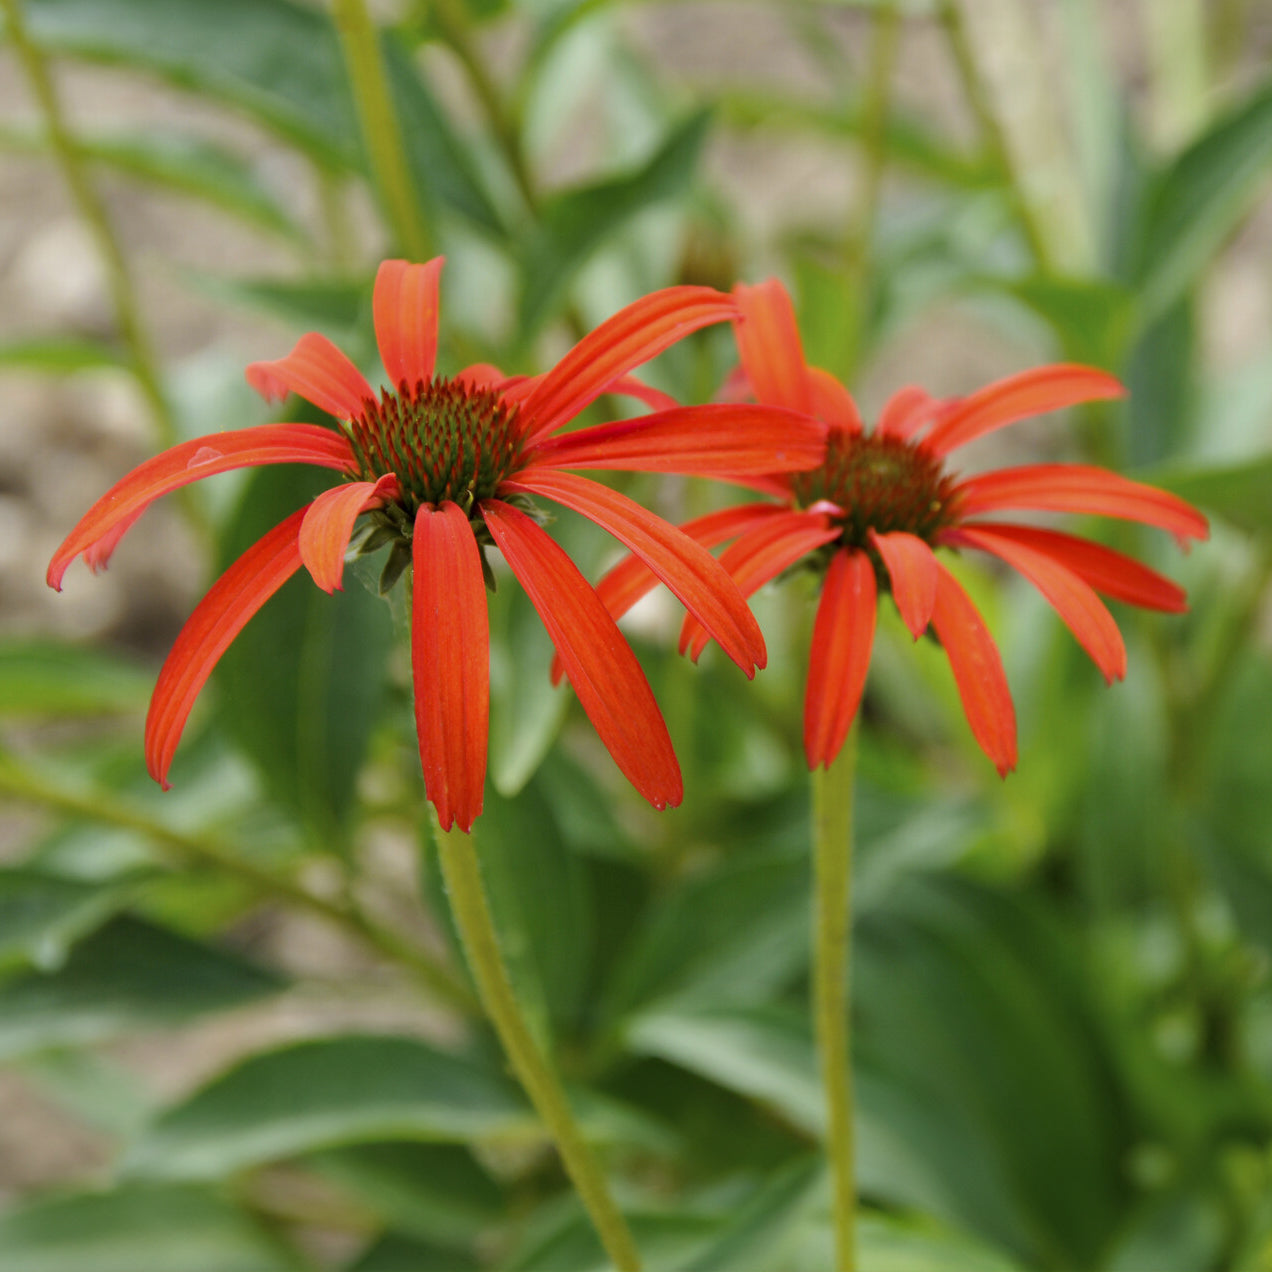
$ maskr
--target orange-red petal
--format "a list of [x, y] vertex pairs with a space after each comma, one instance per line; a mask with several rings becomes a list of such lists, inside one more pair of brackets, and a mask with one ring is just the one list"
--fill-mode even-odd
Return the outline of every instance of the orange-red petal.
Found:
[[618, 766], [638, 790], [656, 809], [680, 804], [684, 786], [672, 744], [651, 689], [633, 653], [599, 598], [564, 552], [533, 520], [509, 505], [489, 499], [480, 505], [488, 529], [541, 617], [565, 665], [566, 672], [583, 707]]
[[361, 513], [380, 506], [398, 494], [398, 479], [391, 473], [373, 482], [354, 482], [323, 492], [311, 504], [300, 529], [298, 543], [303, 562], [317, 585], [329, 594], [342, 587], [344, 559], [357, 516]]
[[733, 299], [709, 287], [679, 286], [657, 291], [625, 307], [586, 336], [536, 383], [523, 402], [522, 413], [526, 441], [539, 440], [567, 422], [626, 373], [700, 327], [734, 318], [738, 309]]
[[412, 657], [415, 712], [421, 761], [428, 798], [433, 802], [443, 830], [456, 823], [467, 833], [482, 809], [488, 745], [489, 709], [489, 632], [486, 594], [478, 545], [468, 519], [458, 505], [447, 500], [438, 510], [423, 505], [416, 514], [412, 543]]
[[314, 425], [287, 423], [265, 425], [206, 436], [177, 445], [139, 465], [95, 502], [52, 557], [47, 574], [48, 585], [59, 590], [67, 567], [81, 553], [91, 553], [93, 566], [100, 567], [125, 530], [160, 496], [208, 476], [238, 468], [279, 463], [306, 463], [343, 471], [352, 469], [354, 461], [348, 441], [337, 432]]
[[653, 410], [660, 411], [674, 409], [680, 405], [672, 396], [645, 383], [634, 376], [623, 376], [609, 385], [605, 390], [606, 394], [632, 397], [642, 402]]
[[891, 436], [904, 440], [910, 437], [932, 418], [941, 403], [920, 387], [911, 385], [903, 388], [889, 398], [882, 410], [874, 430], [875, 436]]
[[812, 417], [768, 406], [712, 404], [671, 409], [627, 420], [602, 424], [546, 439], [527, 453], [525, 462], [539, 467], [672, 472], [707, 476], [762, 475], [812, 469], [825, 460], [826, 427]]
[[876, 625], [877, 601], [874, 567], [865, 553], [855, 550], [843, 550], [836, 553], [826, 574], [814, 624], [805, 703], [804, 741], [808, 768], [828, 767], [841, 750], [859, 706], [865, 684]]
[[307, 509], [301, 509], [267, 533], [234, 562], [209, 590], [182, 629], [161, 670], [151, 700], [145, 728], [145, 755], [149, 774], [166, 789], [168, 769], [193, 704], [221, 655], [260, 607], [302, 566], [296, 538]]
[[870, 543], [879, 553], [888, 572], [893, 596], [904, 622], [916, 640], [924, 633], [930, 621], [935, 602], [938, 578], [935, 557], [926, 542], [914, 535], [901, 531], [879, 534], [872, 529], [868, 532]]
[[[808, 553], [836, 538], [841, 532], [819, 513], [783, 511], [743, 534], [721, 556], [720, 563], [734, 579], [744, 597], [748, 597]], [[679, 641], [679, 652], [687, 651], [696, 662], [711, 637], [693, 617], [689, 614], [682, 625]]]
[[857, 434], [862, 431], [862, 420], [855, 402], [848, 390], [830, 373], [819, 367], [808, 367], [806, 374], [812, 414], [840, 433]]
[[393, 386], [428, 381], [434, 373], [438, 335], [439, 281], [444, 258], [438, 257], [423, 264], [413, 264], [403, 260], [385, 260], [378, 269], [373, 294], [373, 314], [377, 343], [383, 364]]
[[1075, 573], [1049, 555], [987, 528], [964, 527], [946, 531], [943, 541], [956, 545], [977, 548], [997, 556], [1025, 576], [1040, 590], [1099, 668], [1108, 683], [1125, 676], [1127, 661], [1125, 646], [1115, 620], [1090, 586]]
[[500, 491], [540, 494], [580, 513], [611, 533], [642, 560], [682, 602], [749, 678], [768, 661], [763, 636], [743, 597], [725, 568], [702, 545], [626, 496], [575, 474], [532, 468], [501, 484]]
[[736, 284], [733, 290], [740, 312], [733, 326], [742, 366], [759, 402], [804, 413], [812, 413], [814, 406], [797, 324], [789, 294], [776, 278], [756, 285]]
[[375, 399], [375, 395], [365, 379], [349, 359], [328, 338], [316, 333], [308, 333], [300, 338], [290, 354], [281, 359], [249, 364], [245, 373], [248, 383], [268, 400], [282, 398], [289, 390], [338, 418], [353, 419], [361, 413], [365, 401]]
[[1018, 542], [1050, 556], [1082, 578], [1097, 591], [1114, 599], [1144, 608], [1177, 613], [1188, 610], [1185, 591], [1172, 581], [1127, 555], [1086, 539], [1059, 531], [1022, 525], [995, 523], [966, 523], [963, 528], [991, 531], [997, 536]]
[[1209, 532], [1207, 518], [1179, 497], [1091, 465], [1042, 464], [993, 471], [967, 479], [954, 490], [951, 497], [959, 517], [1003, 509], [1026, 509], [1075, 512], [1109, 516], [1153, 525], [1171, 532], [1183, 546], [1189, 538], [1205, 539]]
[[1074, 364], [1057, 364], [1033, 369], [995, 382], [951, 405], [924, 440], [924, 448], [939, 456], [988, 432], [1026, 418], [1090, 401], [1124, 397], [1127, 390], [1114, 377], [1097, 369]]
[[1017, 758], [1016, 727], [1014, 707], [998, 650], [974, 604], [947, 569], [938, 561], [938, 587], [932, 622], [947, 654], [968, 722], [975, 739], [1002, 776], [1015, 768]]

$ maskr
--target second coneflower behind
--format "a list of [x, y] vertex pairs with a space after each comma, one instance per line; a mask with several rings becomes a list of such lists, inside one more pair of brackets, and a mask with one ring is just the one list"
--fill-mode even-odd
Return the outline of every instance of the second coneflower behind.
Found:
[[[769, 492], [773, 500], [734, 507], [685, 523], [681, 529], [708, 548], [733, 541], [719, 558], [747, 596], [797, 563], [810, 564], [824, 576], [811, 644], [803, 737], [809, 767], [829, 766], [843, 745], [862, 696], [873, 642], [879, 593], [891, 592], [903, 621], [917, 640], [931, 625], [947, 653], [969, 725], [980, 746], [1003, 775], [1016, 766], [1015, 711], [997, 649], [970, 597], [935, 554], [938, 549], [978, 549], [1001, 558], [1037, 586], [1110, 682], [1125, 675], [1126, 653], [1117, 625], [1098, 594], [1146, 608], [1181, 612], [1186, 604], [1181, 588], [1123, 553], [1057, 530], [984, 519], [988, 514], [1025, 509], [1106, 515], [1167, 529], [1182, 544], [1208, 535], [1206, 518], [1177, 497], [1095, 466], [1053, 463], [1006, 468], [965, 478], [947, 468], [947, 456], [959, 446], [1023, 418], [1093, 400], [1121, 397], [1123, 386], [1103, 371], [1076, 365], [1047, 365], [998, 381], [964, 398], [939, 402], [917, 387], [904, 388], [889, 400], [873, 430], [867, 431], [848, 392], [828, 372], [805, 363], [790, 300], [778, 281], [735, 288], [741, 315], [735, 326], [746, 384], [759, 402], [815, 415], [830, 429], [826, 461], [813, 471], [745, 478], [745, 484]], [[657, 582], [639, 561], [629, 557], [601, 581], [597, 589], [613, 614], [623, 613]], [[696, 658], [711, 637], [690, 615], [681, 632], [681, 648]]]

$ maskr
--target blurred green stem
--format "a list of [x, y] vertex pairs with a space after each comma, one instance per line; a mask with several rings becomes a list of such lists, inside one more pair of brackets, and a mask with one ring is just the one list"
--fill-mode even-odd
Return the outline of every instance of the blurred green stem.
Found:
[[220, 840], [175, 829], [99, 792], [84, 794], [71, 792], [27, 770], [12, 757], [0, 751], [0, 793], [72, 816], [138, 833], [182, 865], [198, 862], [239, 880], [261, 894], [295, 906], [330, 921], [388, 959], [406, 968], [447, 1006], [470, 1014], [475, 1006], [468, 990], [451, 974], [389, 930], [375, 923], [356, 906], [328, 901], [286, 877], [256, 865]]
[[594, 1225], [609, 1258], [619, 1272], [638, 1272], [642, 1264], [627, 1224], [611, 1196], [601, 1170], [576, 1123], [563, 1088], [536, 1043], [519, 1006], [501, 954], [482, 879], [473, 837], [459, 830], [443, 831], [434, 817], [433, 824], [440, 865], [454, 916], [482, 1002], [519, 1080], [555, 1142], [567, 1172]]
[[50, 145], [79, 212], [90, 231], [104, 265], [118, 327], [130, 353], [132, 371], [153, 416], [160, 444], [167, 448], [179, 440], [174, 414], [164, 391], [155, 355], [140, 315], [140, 310], [124, 256], [104, 207], [88, 177], [86, 161], [67, 125], [42, 49], [32, 40], [26, 27], [21, 0], [0, 0], [5, 18], [5, 32], [26, 75], [43, 116]]
[[836, 1249], [835, 1272], [856, 1272], [855, 1226], [856, 1200], [852, 1079], [849, 1035], [851, 1008], [851, 890], [853, 795], [858, 724], [854, 723], [839, 754], [828, 768], [817, 768], [812, 772], [814, 905], [813, 924], [813, 1012], [827, 1108], [827, 1149], [832, 1171], [832, 1216]]
[[390, 223], [401, 249], [413, 260], [421, 263], [434, 255], [427, 222], [416, 198], [416, 192], [404, 150], [402, 136], [391, 99], [376, 27], [363, 0], [334, 0], [334, 17], [343, 48], [350, 83], [370, 164]]
[[1023, 233], [1037, 265], [1044, 273], [1054, 272], [1055, 260], [1043, 226], [1032, 203], [1012, 154], [1008, 136], [995, 107], [989, 87], [984, 77], [958, 0], [939, 0], [938, 17], [945, 29], [948, 44], [956, 65], [968, 105], [997, 164], [1009, 183]]
[[887, 130], [891, 104], [891, 91], [902, 21], [897, 4], [890, 0], [878, 6], [873, 17], [874, 35], [861, 115], [861, 160], [857, 196], [845, 237], [846, 303], [852, 307], [853, 319], [849, 329], [849, 346], [845, 358], [845, 377], [851, 384], [859, 363], [869, 317], [871, 268], [870, 264], [882, 182], [888, 158]]

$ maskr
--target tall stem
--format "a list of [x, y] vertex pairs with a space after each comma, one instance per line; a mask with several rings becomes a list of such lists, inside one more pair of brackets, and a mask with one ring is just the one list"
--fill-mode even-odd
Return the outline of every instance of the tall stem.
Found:
[[92, 235], [103, 263], [119, 330], [129, 352], [132, 371], [150, 409], [161, 445], [170, 446], [178, 442], [178, 432], [171, 407], [163, 389], [156, 358], [143, 323], [124, 255], [104, 207], [90, 181], [83, 154], [68, 127], [42, 50], [29, 36], [20, 0], [0, 0], [5, 20], [5, 31], [20, 61], [43, 116], [48, 141], [80, 215]]
[[855, 722], [839, 754], [829, 767], [812, 771], [814, 900], [813, 965], [813, 1012], [827, 1107], [827, 1149], [832, 1171], [832, 1215], [836, 1249], [835, 1272], [856, 1272], [855, 1224], [856, 1206], [852, 1080], [849, 1039], [851, 951], [851, 873], [853, 794], [857, 727]]
[[339, 32], [363, 138], [387, 216], [401, 247], [413, 260], [424, 261], [433, 254], [426, 220], [419, 206], [403, 147], [402, 136], [389, 92], [377, 31], [364, 0], [334, 0], [334, 19]]
[[480, 996], [518, 1079], [554, 1139], [567, 1172], [594, 1225], [607, 1254], [619, 1272], [640, 1272], [641, 1262], [632, 1236], [609, 1191], [603, 1175], [576, 1123], [563, 1088], [536, 1043], [522, 1013], [502, 958], [471, 835], [455, 830], [445, 831], [433, 822], [440, 863], [452, 910]]

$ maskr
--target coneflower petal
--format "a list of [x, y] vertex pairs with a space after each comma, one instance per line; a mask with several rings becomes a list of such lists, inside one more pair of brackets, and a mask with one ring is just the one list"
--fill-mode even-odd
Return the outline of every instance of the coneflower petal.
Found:
[[809, 367], [806, 372], [812, 413], [832, 428], [842, 433], [855, 434], [862, 432], [863, 424], [858, 408], [850, 393], [832, 374], [819, 367]]
[[584, 709], [616, 763], [641, 794], [657, 808], [678, 805], [683, 797], [683, 783], [671, 741], [650, 687], [634, 655], [598, 597], [561, 548], [535, 522], [516, 509], [495, 499], [480, 503], [485, 522], [513, 572], [527, 592], [563, 660], [567, 674]]
[[756, 668], [766, 666], [767, 656], [762, 632], [732, 579], [719, 562], [698, 542], [620, 493], [575, 474], [532, 468], [501, 484], [500, 491], [542, 495], [578, 512], [608, 531], [636, 555], [663, 581], [750, 679]]
[[923, 446], [938, 457], [984, 434], [1022, 419], [1090, 401], [1124, 397], [1127, 391], [1120, 382], [1103, 371], [1075, 364], [1058, 364], [1033, 369], [992, 383], [950, 406], [923, 441]]
[[733, 290], [740, 312], [733, 326], [742, 366], [758, 401], [766, 405], [782, 407], [808, 415], [814, 408], [798, 327], [789, 295], [778, 280], [770, 279], [756, 285], [737, 284]]
[[412, 264], [404, 260], [385, 260], [377, 271], [373, 295], [373, 314], [377, 343], [383, 364], [393, 386], [428, 381], [434, 373], [438, 335], [439, 281], [444, 258], [438, 257], [423, 264]]
[[965, 480], [951, 493], [951, 501], [960, 518], [989, 511], [1019, 509], [1074, 512], [1108, 516], [1156, 526], [1172, 533], [1183, 547], [1189, 539], [1205, 539], [1210, 531], [1205, 516], [1177, 496], [1092, 465], [1043, 464], [991, 471]]
[[921, 637], [929, 624], [935, 602], [938, 576], [935, 557], [927, 543], [915, 535], [901, 531], [878, 534], [871, 528], [868, 538], [871, 544], [879, 553], [888, 572], [893, 596], [903, 620], [915, 639]]
[[631, 419], [597, 425], [547, 439], [525, 453], [526, 465], [555, 468], [670, 472], [706, 476], [761, 474], [809, 470], [825, 460], [826, 427], [810, 416], [771, 407], [723, 404], [673, 408]]
[[1180, 613], [1188, 609], [1185, 591], [1174, 582], [1125, 554], [1083, 538], [1055, 530], [1013, 524], [991, 523], [965, 523], [963, 528], [989, 531], [999, 537], [1012, 540], [1050, 556], [1083, 579], [1098, 592], [1117, 600], [1148, 609]]
[[874, 430], [875, 436], [889, 436], [904, 440], [908, 439], [933, 417], [941, 402], [919, 386], [910, 385], [903, 388], [890, 397], [883, 407]]
[[489, 632], [486, 594], [478, 545], [467, 517], [456, 503], [448, 501], [438, 509], [421, 507], [416, 514], [412, 543], [412, 656], [415, 711], [421, 760], [428, 798], [434, 803], [441, 827], [448, 830], [456, 822], [466, 833], [482, 810], [488, 745], [489, 711]]
[[302, 508], [261, 538], [231, 565], [202, 599], [182, 629], [161, 670], [151, 699], [145, 727], [145, 754], [149, 774], [167, 790], [167, 774], [186, 721], [198, 695], [221, 655], [260, 607], [302, 566], [297, 539], [307, 508]]
[[[717, 511], [682, 524], [678, 529], [706, 548], [712, 548], [741, 534], [775, 515], [786, 515], [786, 509], [770, 504], [750, 504]], [[610, 615], [617, 620], [658, 584], [659, 579], [640, 556], [628, 555], [601, 578], [595, 588]], [[558, 654], [553, 660], [551, 671], [552, 684], [558, 684], [564, 669]]]
[[1016, 728], [1014, 707], [998, 650], [974, 604], [947, 569], [938, 561], [938, 587], [932, 622], [947, 654], [968, 722], [975, 739], [1002, 776], [1015, 768], [1017, 759]]
[[710, 287], [680, 286], [657, 291], [629, 305], [588, 334], [548, 372], [543, 375], [523, 403], [522, 415], [527, 443], [542, 438], [570, 420], [623, 375], [701, 327], [733, 318], [738, 313], [735, 301]]
[[[761, 587], [810, 552], [838, 537], [840, 530], [830, 524], [825, 516], [817, 513], [788, 511], [767, 519], [755, 528], [741, 535], [720, 557], [720, 563], [733, 578], [744, 597], [750, 597]], [[680, 653], [687, 651], [696, 662], [711, 637], [690, 614], [685, 620], [679, 638]]]
[[367, 382], [350, 360], [328, 338], [316, 333], [308, 333], [300, 338], [290, 354], [282, 359], [250, 363], [245, 373], [248, 384], [268, 400], [278, 400], [293, 392], [337, 418], [352, 419], [361, 413], [365, 401], [376, 397]]
[[342, 587], [344, 559], [357, 516], [397, 497], [399, 493], [397, 478], [390, 473], [373, 482], [354, 482], [323, 492], [311, 504], [300, 529], [298, 543], [303, 563], [317, 585], [329, 594]]
[[1110, 683], [1125, 676], [1127, 661], [1125, 646], [1116, 622], [1091, 587], [1075, 573], [1046, 554], [990, 530], [964, 526], [947, 530], [941, 540], [951, 545], [977, 548], [997, 556], [1030, 580], [1047, 599]]
[[264, 425], [201, 437], [175, 446], [136, 467], [93, 504], [53, 556], [47, 571], [47, 584], [59, 591], [66, 569], [78, 555], [95, 549], [91, 562], [99, 569], [123, 533], [155, 499], [195, 481], [236, 468], [281, 463], [305, 463], [343, 471], [350, 471], [355, 464], [349, 442], [338, 432], [310, 424], [285, 423]]
[[865, 552], [844, 549], [836, 553], [826, 574], [814, 624], [805, 703], [804, 741], [808, 768], [828, 767], [841, 750], [859, 706], [867, 676], [876, 623], [877, 591], [873, 566]]

